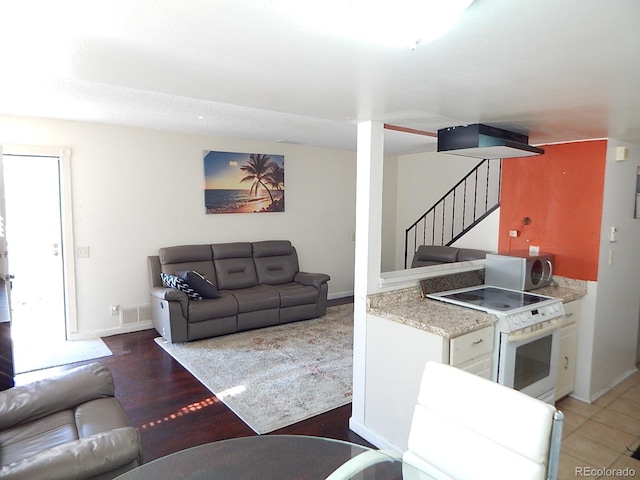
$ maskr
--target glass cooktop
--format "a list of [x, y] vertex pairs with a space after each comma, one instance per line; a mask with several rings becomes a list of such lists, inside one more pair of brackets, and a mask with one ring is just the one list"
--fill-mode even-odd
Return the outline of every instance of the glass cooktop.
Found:
[[477, 286], [456, 290], [436, 293], [427, 295], [430, 298], [446, 302], [490, 312], [502, 312], [506, 313], [515, 310], [520, 310], [524, 308], [533, 308], [540, 303], [555, 299], [551, 297], [495, 287], [489, 286]]

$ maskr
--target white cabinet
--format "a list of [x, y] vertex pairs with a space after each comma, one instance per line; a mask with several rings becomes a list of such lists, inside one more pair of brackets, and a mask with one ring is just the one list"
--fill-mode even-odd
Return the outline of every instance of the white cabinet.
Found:
[[369, 313], [367, 317], [367, 338], [366, 358], [364, 414], [364, 423], [360, 424], [350, 421], [351, 428], [379, 448], [405, 451], [408, 447], [407, 443], [412, 419], [426, 361], [448, 363], [486, 378], [490, 378], [493, 347], [493, 325], [486, 327], [450, 339], [430, 332], [376, 316]]
[[494, 327], [490, 326], [454, 338], [450, 340], [450, 354], [449, 363], [453, 366], [491, 380], [492, 358], [494, 335]]
[[559, 351], [556, 390], [556, 401], [574, 391], [576, 369], [577, 345], [577, 339], [580, 305], [580, 301], [578, 300], [564, 304], [565, 316], [560, 330]]

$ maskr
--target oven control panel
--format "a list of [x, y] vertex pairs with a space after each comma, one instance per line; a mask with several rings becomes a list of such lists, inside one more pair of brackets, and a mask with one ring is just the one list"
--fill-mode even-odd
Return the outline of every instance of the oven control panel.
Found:
[[523, 312], [506, 315], [502, 318], [502, 322], [503, 328], [507, 326], [510, 332], [524, 329], [530, 327], [534, 330], [535, 326], [556, 318], [564, 316], [564, 309], [561, 301], [541, 306]]

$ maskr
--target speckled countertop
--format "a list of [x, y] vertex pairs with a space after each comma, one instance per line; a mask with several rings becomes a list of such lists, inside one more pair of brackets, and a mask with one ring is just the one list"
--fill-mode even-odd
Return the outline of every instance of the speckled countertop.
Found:
[[414, 287], [381, 294], [371, 295], [367, 298], [367, 312], [382, 318], [397, 322], [447, 338], [452, 338], [493, 324], [497, 320], [495, 316], [479, 311], [449, 304], [434, 300], [422, 298], [420, 288]]
[[[367, 311], [374, 315], [447, 338], [452, 338], [492, 325], [497, 321], [497, 317], [483, 312], [430, 299], [422, 298], [420, 287], [413, 287], [384, 293], [367, 296]], [[533, 293], [561, 298], [566, 302], [577, 300], [586, 294], [586, 282], [575, 281], [554, 277], [554, 286], [545, 287], [536, 289]]]

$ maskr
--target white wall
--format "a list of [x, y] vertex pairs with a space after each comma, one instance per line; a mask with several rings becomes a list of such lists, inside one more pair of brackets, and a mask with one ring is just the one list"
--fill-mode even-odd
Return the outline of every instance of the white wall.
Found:
[[[640, 146], [620, 142], [610, 139], [608, 143], [605, 175], [604, 196], [601, 230], [595, 315], [590, 393], [592, 398], [596, 397], [609, 387], [630, 373], [635, 367], [638, 329], [638, 313], [640, 309], [640, 219], [634, 219], [636, 176], [637, 167], [640, 163]], [[615, 161], [617, 146], [626, 146], [629, 150], [629, 158], [624, 161]], [[619, 237], [617, 242], [609, 242], [610, 226], [619, 226]], [[610, 251], [613, 255], [613, 263], [609, 263]]]
[[[75, 246], [90, 246], [90, 258], [75, 260], [77, 294], [78, 334], [104, 334], [120, 332], [119, 318], [109, 315], [109, 305], [131, 306], [148, 304], [149, 289], [146, 256], [156, 254], [159, 247], [182, 244], [279, 239], [290, 239], [298, 250], [301, 270], [330, 274], [329, 293], [331, 297], [353, 294], [355, 210], [355, 152], [159, 131], [146, 129], [54, 120], [0, 116], [0, 144], [71, 147], [71, 162], [74, 234]], [[280, 154], [285, 155], [286, 209], [285, 213], [206, 215], [203, 203], [203, 165], [202, 154], [204, 150], [215, 150]]]
[[[428, 153], [398, 156], [397, 165], [397, 228], [395, 269], [402, 269], [404, 264], [404, 241], [405, 229], [417, 219], [479, 163], [478, 159], [432, 152]], [[494, 212], [490, 216], [456, 243], [457, 246], [482, 249], [496, 252], [498, 240], [499, 212]]]

